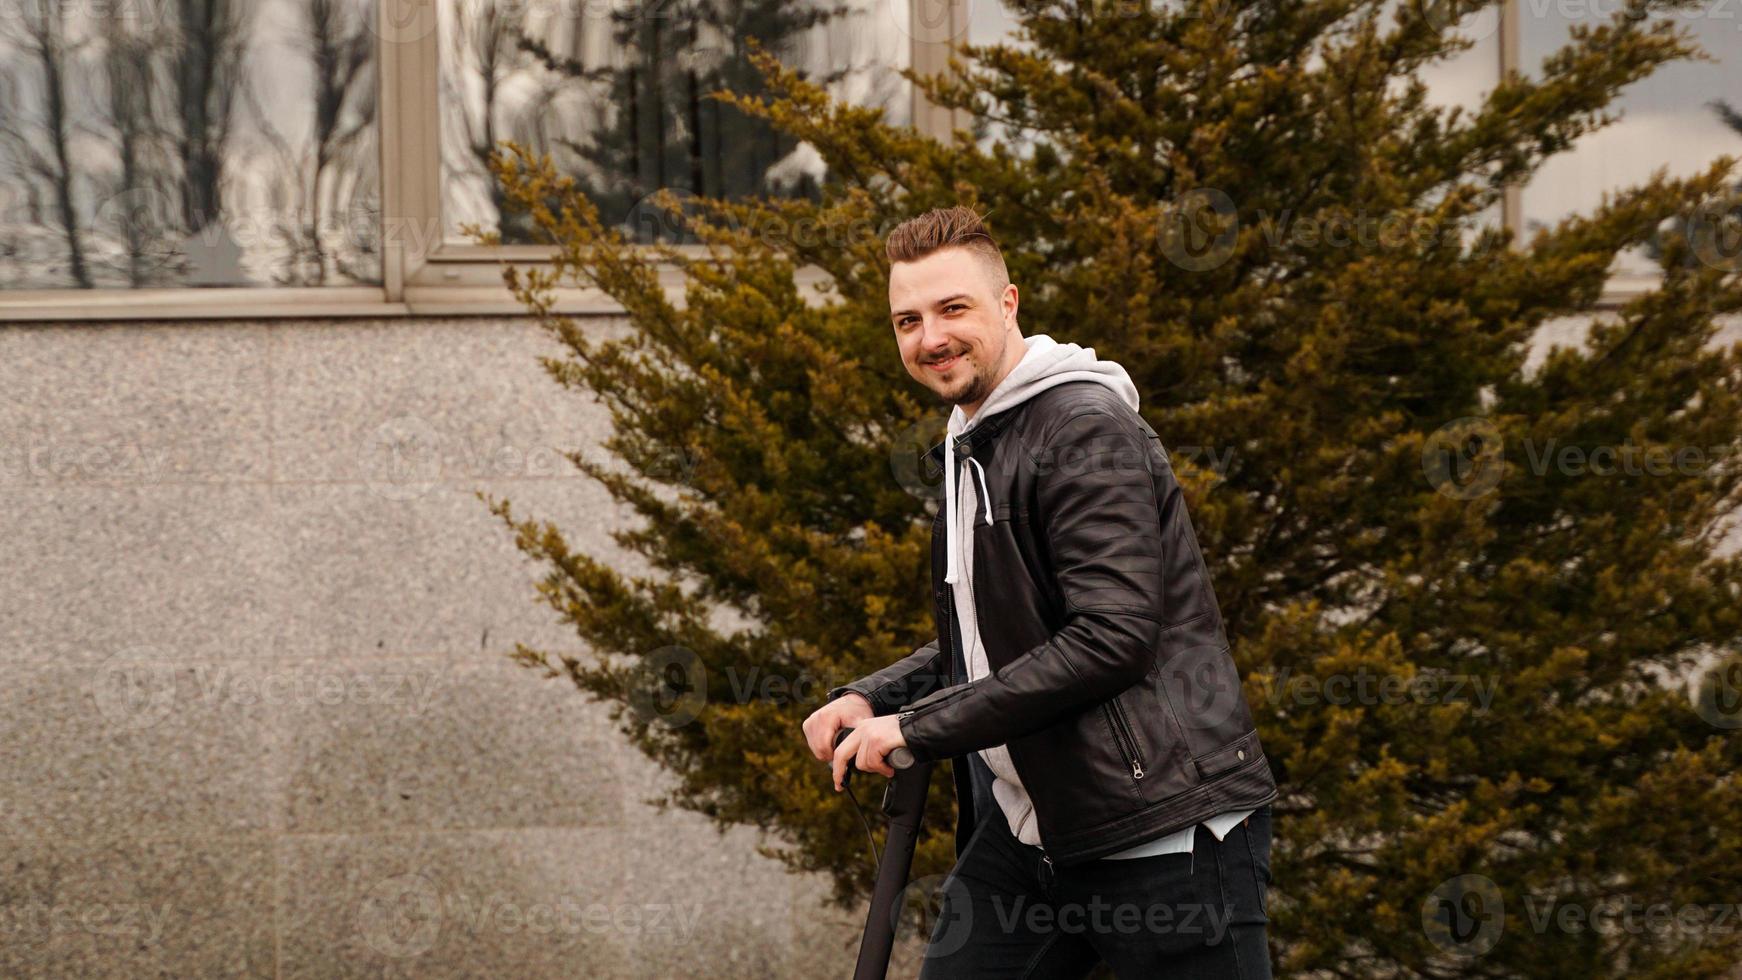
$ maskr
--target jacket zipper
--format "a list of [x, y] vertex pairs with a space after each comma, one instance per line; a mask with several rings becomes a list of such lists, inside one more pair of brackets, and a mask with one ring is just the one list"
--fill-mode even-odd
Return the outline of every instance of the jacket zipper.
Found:
[[[977, 639], [980, 647], [984, 650], [984, 641], [979, 632], [978, 623], [978, 613], [980, 608], [977, 595], [977, 585], [975, 581], [975, 576], [970, 576], [970, 593], [973, 604]], [[964, 671], [970, 676], [964, 678], [964, 682], [971, 678], [971, 670], [969, 662], [970, 651], [963, 650]], [[969, 530], [969, 540], [966, 546], [971, 549], [973, 545], [973, 528], [970, 523]], [[991, 669], [988, 658], [988, 672]]]
[[1145, 772], [1135, 739], [1131, 732], [1116, 698], [1104, 704], [1115, 731], [1121, 742], [1122, 748], [1126, 753], [1127, 760], [1131, 768], [1132, 777], [1138, 781], [1145, 777]]
[[[985, 501], [978, 500], [979, 494], [976, 490], [977, 506], [967, 517], [967, 540], [964, 544], [972, 556], [973, 541], [977, 534], [975, 516], [981, 507], [988, 506]], [[970, 574], [970, 591], [975, 619], [976, 635], [980, 645], [984, 650], [984, 642], [978, 627], [978, 615], [980, 607], [977, 594], [977, 575]], [[965, 673], [964, 682], [971, 680], [971, 671], [968, 658], [971, 652], [964, 649], [962, 653]], [[971, 482], [973, 474], [964, 467], [964, 474]], [[988, 670], [992, 669], [988, 661]]]
[[[964, 674], [959, 683], [967, 683], [971, 677], [967, 663], [968, 653], [963, 647], [964, 638], [962, 634], [954, 605], [954, 585], [946, 584], [944, 588], [946, 613], [950, 620], [954, 653], [962, 657], [964, 668]], [[944, 512], [946, 537], [945, 556], [946, 574], [956, 570], [949, 566], [950, 557], [947, 542], [947, 530], [950, 517], [961, 515]], [[954, 670], [955, 656], [950, 657], [949, 679], [953, 687], [957, 682]], [[959, 499], [944, 502], [951, 512], [959, 510]], [[977, 592], [970, 590], [975, 600], [975, 615], [978, 616]], [[954, 467], [958, 466], [960, 459], [947, 460], [947, 465]], [[967, 529], [971, 537], [972, 529], [971, 523]]]

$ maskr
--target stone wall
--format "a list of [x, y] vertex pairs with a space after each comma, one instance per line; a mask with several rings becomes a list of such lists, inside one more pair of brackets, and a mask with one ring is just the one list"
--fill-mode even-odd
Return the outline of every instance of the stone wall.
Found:
[[[740, 977], [845, 975], [857, 941], [858, 914], [829, 910], [826, 884], [757, 855], [754, 831], [719, 833], [698, 815], [648, 806], [669, 779], [617, 735], [606, 711], [572, 687], [506, 660], [516, 640], [551, 651], [585, 651], [533, 590], [539, 571], [473, 489], [512, 500], [517, 514], [556, 521], [576, 548], [628, 558], [607, 535], [631, 515], [558, 454], [566, 448], [594, 452], [610, 421], [602, 406], [556, 385], [535, 362], [558, 345], [527, 320], [377, 320], [95, 324], [0, 327], [0, 518], [7, 560], [0, 562], [0, 841], [0, 977]], [[440, 447], [438, 458], [393, 449]]]

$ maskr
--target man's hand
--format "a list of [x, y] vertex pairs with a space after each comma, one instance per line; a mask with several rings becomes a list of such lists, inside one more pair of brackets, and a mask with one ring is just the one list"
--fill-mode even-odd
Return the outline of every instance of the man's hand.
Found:
[[837, 731], [844, 727], [852, 727], [864, 720], [874, 716], [874, 711], [867, 699], [856, 693], [847, 693], [816, 710], [802, 724], [802, 730], [811, 751], [818, 761], [829, 761], [835, 750], [834, 741]]
[[905, 739], [900, 730], [898, 715], [886, 715], [866, 719], [857, 724], [834, 752], [832, 768], [835, 788], [839, 793], [849, 760], [860, 772], [874, 772], [891, 778], [895, 775], [894, 769], [885, 761], [887, 755], [896, 748], [905, 746]]

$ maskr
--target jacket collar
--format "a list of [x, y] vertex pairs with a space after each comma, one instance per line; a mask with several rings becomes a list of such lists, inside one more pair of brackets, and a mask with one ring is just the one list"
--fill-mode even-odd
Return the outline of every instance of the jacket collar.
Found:
[[[1010, 409], [1000, 412], [975, 425], [956, 438], [954, 445], [958, 460], [970, 456], [981, 446], [989, 442], [1022, 406], [1014, 406]], [[941, 440], [922, 455], [923, 466], [926, 471], [941, 473], [943, 469], [943, 459], [945, 440]]]

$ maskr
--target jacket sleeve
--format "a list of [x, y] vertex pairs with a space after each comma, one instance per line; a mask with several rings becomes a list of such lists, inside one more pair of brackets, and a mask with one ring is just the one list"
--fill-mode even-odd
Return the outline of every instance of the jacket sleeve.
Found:
[[1163, 546], [1159, 507], [1150, 473], [1148, 434], [1106, 411], [1094, 410], [1066, 418], [1036, 452], [1037, 506], [1051, 554], [1058, 591], [1064, 602], [1064, 624], [1049, 638], [990, 675], [940, 691], [900, 712], [900, 728], [911, 751], [922, 761], [953, 756], [1005, 743], [1111, 698], [1144, 678], [1156, 657], [1164, 623]]
[[829, 702], [849, 692], [861, 694], [869, 701], [876, 715], [891, 714], [942, 687], [947, 680], [947, 668], [939, 649], [939, 640], [934, 639], [910, 655], [879, 671], [830, 691], [828, 697]]

